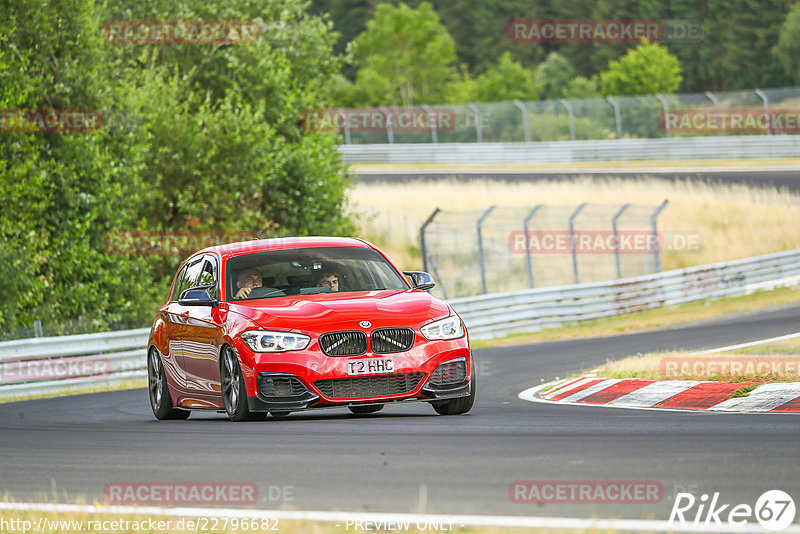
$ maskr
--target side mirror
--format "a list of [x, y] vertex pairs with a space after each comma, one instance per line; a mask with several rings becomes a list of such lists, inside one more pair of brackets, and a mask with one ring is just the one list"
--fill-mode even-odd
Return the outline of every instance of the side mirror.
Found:
[[219, 303], [210, 296], [207, 288], [195, 288], [184, 291], [179, 300], [179, 304], [186, 306], [217, 306]]
[[420, 271], [404, 271], [403, 274], [410, 277], [412, 282], [412, 286], [416, 289], [429, 290], [435, 286], [435, 282], [430, 274], [426, 272]]

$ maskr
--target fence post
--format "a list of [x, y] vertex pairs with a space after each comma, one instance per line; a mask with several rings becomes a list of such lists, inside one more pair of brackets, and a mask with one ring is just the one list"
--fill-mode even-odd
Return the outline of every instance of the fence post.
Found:
[[342, 114], [344, 121], [345, 143], [347, 145], [351, 144], [351, 137], [349, 124], [348, 115], [343, 108], [337, 108], [337, 112]]
[[764, 106], [765, 115], [766, 121], [766, 134], [771, 136], [771, 119], [769, 111], [769, 101], [767, 95], [763, 91], [759, 89], [755, 89], [755, 93], [762, 99]]
[[438, 140], [437, 125], [436, 120], [435, 113], [427, 104], [422, 106], [426, 112], [428, 116], [428, 120], [430, 124], [431, 129], [432, 141], [434, 144], [438, 144]]
[[514, 100], [513, 102], [522, 113], [523, 120], [524, 134], [525, 142], [530, 142], [530, 131], [528, 115], [527, 109], [524, 105], [520, 100]]
[[665, 199], [662, 203], [656, 210], [651, 217], [651, 225], [654, 239], [650, 242], [655, 245], [655, 249], [648, 257], [648, 265], [647, 274], [650, 274], [650, 258], [654, 258], [655, 272], [661, 272], [662, 267], [661, 265], [660, 250], [657, 227], [657, 219], [660, 214], [667, 205], [669, 200]]
[[431, 255], [429, 258], [435, 279], [437, 283], [441, 289], [445, 300], [449, 298], [443, 278], [440, 275], [434, 257]]
[[717, 136], [721, 136], [721, 132], [720, 111], [719, 102], [715, 95], [711, 91], [706, 91], [705, 96], [711, 100], [715, 107], [716, 114], [717, 130]]
[[482, 290], [483, 294], [487, 294], [487, 286], [485, 274], [484, 255], [482, 239], [482, 225], [484, 221], [491, 213], [494, 210], [495, 206], [491, 206], [482, 214], [477, 223], [477, 235], [478, 243], [479, 263], [481, 278]]
[[558, 101], [567, 109], [570, 127], [570, 132], [571, 140], [576, 140], [576, 136], [575, 123], [573, 109], [571, 103], [567, 100], [562, 98]]
[[480, 143], [482, 142], [482, 137], [481, 116], [479, 108], [473, 103], [468, 103], [467, 106], [473, 113], [475, 117], [476, 126], [476, 134], [477, 142]]
[[536, 205], [524, 220], [523, 225], [525, 234], [526, 259], [529, 283], [530, 288], [534, 288], [534, 281], [532, 269], [532, 260], [530, 252], [529, 222], [536, 214], [543, 205], [541, 204]]
[[617, 134], [617, 138], [621, 140], [622, 136], [621, 117], [619, 105], [616, 99], [609, 95], [606, 99], [612, 105], [614, 109], [616, 126]]
[[392, 145], [394, 141], [393, 130], [392, 117], [391, 113], [388, 109], [384, 107], [379, 107], [380, 111], [385, 115], [386, 119], [387, 133], [388, 143]]
[[671, 134], [669, 122], [669, 105], [667, 99], [660, 93], [656, 93], [655, 95], [657, 99], [661, 102], [664, 110], [664, 121], [666, 137], [669, 138], [671, 137]]
[[576, 284], [580, 283], [577, 263], [577, 259], [575, 243], [574, 226], [574, 221], [587, 204], [585, 201], [584, 203], [580, 204], [573, 214], [570, 216], [569, 221], [570, 241], [572, 253], [573, 266], [574, 280]]
[[426, 229], [428, 225], [432, 223], [432, 222], [436, 216], [441, 210], [437, 207], [426, 220], [422, 225], [419, 232], [421, 253], [423, 262], [423, 271], [427, 271], [427, 257], [428, 259], [425, 233]]
[[622, 278], [621, 271], [621, 267], [619, 249], [619, 241], [617, 223], [618, 220], [630, 205], [630, 203], [625, 203], [621, 208], [614, 216], [612, 220], [612, 226], [614, 235], [615, 247], [615, 256], [617, 276], [618, 280]]
[[41, 320], [35, 320], [33, 324], [34, 330], [34, 337], [43, 337], [43, 331], [42, 324]]

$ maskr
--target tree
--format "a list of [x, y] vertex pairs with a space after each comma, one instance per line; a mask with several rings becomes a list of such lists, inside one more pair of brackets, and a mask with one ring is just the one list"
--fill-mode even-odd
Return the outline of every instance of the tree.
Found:
[[593, 98], [600, 96], [600, 92], [598, 86], [598, 76], [595, 75], [589, 78], [581, 76], [577, 76], [571, 80], [569, 82], [564, 89], [563, 96], [566, 98], [578, 99]]
[[375, 12], [375, 18], [367, 23], [367, 29], [353, 41], [351, 51], [359, 68], [356, 78], [356, 86], [365, 94], [366, 100], [362, 105], [399, 105], [410, 106], [416, 103], [437, 103], [443, 100], [445, 87], [455, 74], [455, 44], [430, 3], [422, 1], [416, 10], [402, 3], [395, 7], [390, 4], [379, 4]]
[[664, 47], [653, 43], [642, 43], [618, 60], [610, 61], [608, 70], [600, 74], [601, 89], [604, 95], [639, 95], [659, 93], [672, 93], [678, 88], [682, 80], [680, 61]]
[[475, 101], [490, 102], [510, 101], [515, 99], [526, 100], [536, 100], [539, 96], [540, 86], [534, 78], [534, 73], [517, 62], [513, 60], [511, 53], [506, 52], [501, 57], [499, 62], [475, 79], [475, 88], [474, 97]]
[[800, 3], [796, 3], [791, 9], [787, 15], [781, 27], [777, 44], [772, 48], [772, 54], [780, 63], [785, 73], [791, 80], [795, 84], [800, 82]]
[[563, 98], [565, 90], [570, 81], [576, 76], [575, 70], [566, 58], [556, 52], [551, 52], [546, 59], [536, 67], [535, 74], [535, 79], [542, 89], [542, 98], [549, 99]]
[[[143, 327], [151, 319], [156, 302], [163, 300], [179, 256], [153, 257], [116, 255], [105, 249], [108, 237], [118, 232], [185, 232], [190, 221], [200, 221], [202, 231], [251, 233], [257, 235], [347, 233], [350, 227], [343, 210], [348, 179], [332, 134], [303, 130], [302, 111], [323, 105], [327, 80], [339, 69], [329, 23], [306, 14], [303, 0], [238, 0], [214, 6], [198, 0], [177, 4], [164, 0], [144, 3], [133, 0], [104, 4], [89, 0], [19, 0], [0, 6], [0, 109], [18, 108], [95, 109], [103, 113], [103, 127], [94, 132], [3, 132], [0, 138], [0, 268], [9, 275], [0, 281], [0, 288], [7, 297], [0, 305], [0, 332], [46, 317], [49, 324], [86, 317], [85, 329], [102, 329], [122, 322]], [[145, 20], [255, 20], [261, 30], [259, 40], [249, 45], [121, 45], [103, 42], [102, 23], [122, 19]]]

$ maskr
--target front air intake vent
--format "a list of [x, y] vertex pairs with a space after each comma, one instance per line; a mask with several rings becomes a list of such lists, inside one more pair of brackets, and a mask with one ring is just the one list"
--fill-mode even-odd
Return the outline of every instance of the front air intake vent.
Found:
[[413, 391], [424, 377], [424, 373], [407, 373], [390, 375], [366, 377], [320, 380], [313, 383], [322, 394], [329, 398], [335, 399], [376, 397], [401, 394]]
[[298, 378], [292, 375], [280, 374], [260, 373], [257, 378], [257, 385], [259, 395], [265, 398], [289, 398], [301, 396], [309, 391], [307, 389]]

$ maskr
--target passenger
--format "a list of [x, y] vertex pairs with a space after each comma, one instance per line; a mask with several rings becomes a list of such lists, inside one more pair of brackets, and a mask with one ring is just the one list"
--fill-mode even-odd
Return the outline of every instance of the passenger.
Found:
[[338, 274], [334, 271], [330, 270], [323, 270], [317, 277], [317, 281], [316, 285], [319, 287], [330, 287], [331, 292], [339, 292], [339, 278]]

